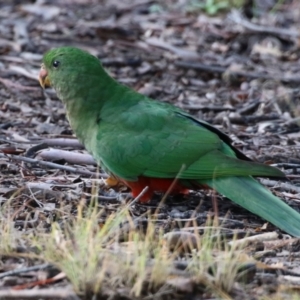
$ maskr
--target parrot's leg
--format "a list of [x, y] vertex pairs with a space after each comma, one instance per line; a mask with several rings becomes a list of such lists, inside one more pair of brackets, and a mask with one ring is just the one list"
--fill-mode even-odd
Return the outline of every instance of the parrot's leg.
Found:
[[167, 192], [171, 194], [188, 194], [189, 190], [178, 182], [174, 182], [174, 179], [153, 178], [140, 176], [137, 181], [129, 181], [121, 180], [131, 189], [133, 197], [136, 198], [143, 191], [145, 187], [148, 187], [147, 191], [143, 194], [139, 200], [142, 203], [146, 203], [150, 201], [155, 191], [156, 192], [160, 192], [165, 193]]

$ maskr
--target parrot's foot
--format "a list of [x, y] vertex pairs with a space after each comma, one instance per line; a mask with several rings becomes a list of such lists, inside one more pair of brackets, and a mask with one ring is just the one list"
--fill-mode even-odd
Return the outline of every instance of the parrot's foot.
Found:
[[122, 180], [131, 190], [134, 198], [138, 197], [144, 189], [146, 187], [148, 187], [147, 191], [145, 191], [143, 195], [139, 198], [139, 202], [146, 203], [150, 201], [153, 196], [154, 192], [160, 192], [165, 193], [167, 192], [172, 195], [177, 194], [188, 194], [190, 191], [183, 186], [177, 181], [174, 185], [174, 179], [153, 178], [145, 177], [138, 177], [138, 181], [132, 182], [134, 181], [128, 181]]
[[108, 178], [104, 180], [106, 186], [110, 187], [114, 187], [119, 185], [121, 182], [115, 177], [112, 176], [108, 177]]

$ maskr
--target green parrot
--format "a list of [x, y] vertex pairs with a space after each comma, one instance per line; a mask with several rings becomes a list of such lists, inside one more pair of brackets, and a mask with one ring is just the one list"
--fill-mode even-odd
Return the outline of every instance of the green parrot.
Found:
[[[39, 80], [42, 87], [52, 86], [66, 107], [68, 120], [77, 137], [110, 176], [109, 185], [119, 180], [130, 188], [134, 197], [144, 191], [139, 201], [148, 203], [154, 192], [183, 193], [205, 187], [214, 189], [246, 209], [272, 223], [293, 236], [300, 237], [300, 214], [294, 210], [255, 180], [253, 176], [284, 178], [285, 176], [279, 169], [252, 161], [231, 145], [231, 141], [229, 137], [211, 125], [195, 118], [184, 111], [172, 105], [156, 101], [138, 93], [128, 87], [120, 84], [108, 75], [96, 57], [82, 50], [72, 47], [60, 47], [49, 51], [44, 55]], [[147, 186], [147, 191], [143, 190]]]

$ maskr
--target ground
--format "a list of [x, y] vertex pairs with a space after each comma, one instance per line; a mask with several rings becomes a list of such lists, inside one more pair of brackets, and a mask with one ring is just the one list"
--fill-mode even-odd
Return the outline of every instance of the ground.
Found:
[[[130, 202], [130, 196], [124, 186], [113, 190], [105, 187], [102, 179], [105, 175], [74, 137], [66, 119], [64, 107], [52, 89], [42, 90], [38, 82], [38, 75], [43, 53], [51, 48], [68, 45], [82, 48], [97, 56], [113, 77], [143, 94], [178, 106], [224, 131], [233, 139], [234, 145], [254, 160], [277, 166], [285, 172], [287, 180], [278, 181], [263, 179], [262, 183], [291, 206], [300, 212], [300, 132], [299, 121], [300, 45], [299, 41], [300, 5], [299, 1], [243, 1], [236, 1], [239, 10], [229, 9], [219, 10], [217, 4], [221, 1], [205, 1], [182, 1], [118, 0], [96, 1], [71, 0], [65, 1], [0, 1], [0, 198], [2, 205], [1, 218], [0, 299], [93, 299], [121, 299], [168, 298], [191, 299], [300, 299], [296, 294], [300, 287], [299, 240], [287, 235], [258, 217], [244, 210], [227, 199], [205, 190], [182, 197], [170, 197], [160, 205], [161, 194], [147, 205]], [[105, 228], [111, 216], [128, 209], [125, 218], [117, 226], [123, 230], [129, 222], [133, 231], [137, 229], [145, 234], [134, 246], [148, 245], [149, 223], [153, 224], [156, 238], [162, 232], [162, 239], [171, 241], [164, 249], [168, 254], [173, 253], [172, 270], [156, 287], [145, 280], [137, 287], [140, 275], [128, 280], [116, 280], [111, 270], [100, 289], [88, 288], [90, 281], [83, 287], [70, 274], [60, 257], [68, 229], [79, 216], [92, 216], [84, 210], [92, 203], [101, 212], [96, 219], [98, 230], [113, 233]], [[209, 238], [218, 240], [218, 245], [210, 248], [215, 260], [207, 269], [194, 273], [187, 266], [199, 247], [197, 241], [207, 235], [207, 228], [218, 228]], [[239, 270], [216, 267], [223, 275], [217, 274], [213, 266], [220, 263], [225, 252], [230, 254], [229, 265]], [[196, 241], [175, 254], [187, 231]], [[224, 244], [231, 245], [244, 240], [238, 251], [241, 262], [234, 261], [237, 249], [224, 251]], [[146, 264], [152, 275], [158, 257], [152, 253]], [[125, 235], [114, 241], [122, 248], [133, 242]], [[68, 241], [87, 243], [74, 231]], [[109, 243], [110, 251], [118, 251]], [[201, 271], [205, 279], [197, 277]], [[213, 219], [213, 226], [206, 226]]]

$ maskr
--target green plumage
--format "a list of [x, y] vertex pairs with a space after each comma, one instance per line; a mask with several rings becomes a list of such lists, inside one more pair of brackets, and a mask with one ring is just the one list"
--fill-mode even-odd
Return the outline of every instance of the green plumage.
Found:
[[[247, 209], [271, 222], [292, 235], [300, 236], [300, 215], [258, 183], [250, 176], [284, 177], [283, 173], [277, 169], [263, 164], [252, 162], [230, 144], [230, 139], [224, 134], [205, 122], [198, 120], [176, 107], [150, 99], [118, 83], [105, 72], [97, 58], [79, 49], [67, 47], [52, 50], [45, 54], [43, 61], [51, 84], [55, 89], [59, 97], [66, 105], [68, 118], [75, 134], [106, 171], [114, 174], [118, 177], [128, 181], [135, 181], [140, 176], [159, 178], [174, 178], [178, 176], [187, 187], [191, 181], [199, 184], [207, 184]], [[53, 61], [60, 62], [58, 67], [53, 66]]]

